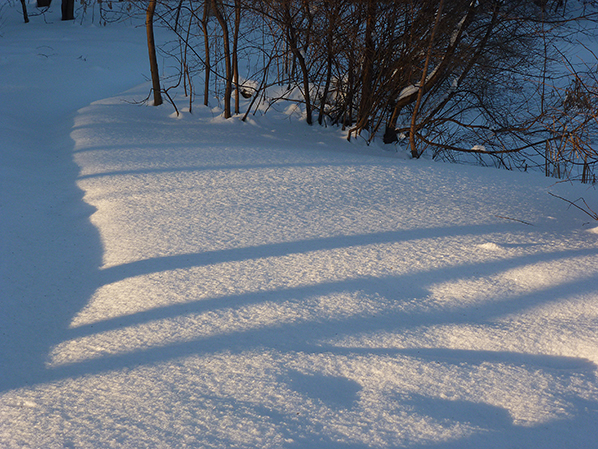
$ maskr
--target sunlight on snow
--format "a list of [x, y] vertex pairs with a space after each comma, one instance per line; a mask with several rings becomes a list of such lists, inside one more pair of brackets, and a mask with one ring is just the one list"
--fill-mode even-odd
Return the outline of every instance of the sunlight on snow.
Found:
[[[349, 141], [335, 127], [303, 126], [301, 105], [273, 107], [268, 116], [250, 115], [247, 122], [223, 119], [215, 98], [209, 108], [197, 105], [175, 118], [169, 105], [156, 108], [130, 104], [147, 96], [149, 83], [120, 95], [88, 103], [139, 83], [147, 54], [142, 26], [97, 27], [33, 19], [26, 28], [3, 15], [0, 60], [9, 128], [19, 139], [8, 139], [6, 168], [15, 197], [7, 224], [23, 223], [8, 260], [11, 295], [6, 329], [2, 328], [1, 357], [16, 369], [0, 391], [0, 447], [22, 448], [107, 447], [284, 448], [515, 447], [568, 448], [573, 441], [596, 442], [598, 339], [598, 230], [547, 193], [548, 189], [575, 199], [581, 190], [536, 175], [410, 159], [405, 146], [366, 145], [363, 136]], [[54, 53], [38, 55], [42, 40]], [[180, 103], [184, 92], [173, 90], [173, 99]], [[11, 148], [12, 140], [29, 144]]]
[[[508, 259], [520, 255], [520, 251], [512, 250], [500, 254], [500, 258], [493, 254], [472, 254], [469, 248], [471, 239], [462, 237], [429, 238], [382, 244], [355, 244], [326, 251], [308, 249], [328, 244], [328, 240], [266, 245], [254, 249], [248, 248], [259, 257], [247, 257], [245, 249], [235, 249], [203, 254], [187, 254], [109, 267], [100, 271], [100, 279], [104, 281], [88, 304], [72, 321], [72, 328], [118, 317], [170, 306], [174, 304], [199, 303], [208, 299], [226, 304], [227, 297], [242, 299], [242, 295], [272, 292], [287, 292], [292, 295], [294, 289], [321, 291], [343, 289], [343, 283], [347, 283], [347, 288], [358, 289], [368, 285], [375, 289], [394, 291], [398, 282], [404, 290], [418, 289], [410, 279], [437, 270], [447, 270], [449, 275], [454, 270], [473, 268], [478, 264]], [[265, 257], [271, 253], [287, 253], [278, 257]], [[331, 244], [342, 246], [342, 238]], [[175, 265], [189, 268], [167, 269]], [[170, 285], [178, 285], [178, 289], [170, 289]], [[409, 282], [401, 281], [404, 276]]]
[[321, 323], [327, 321], [343, 320], [352, 317], [374, 312], [379, 313], [384, 305], [387, 311], [391, 311], [394, 305], [386, 301], [372, 301], [366, 296], [357, 292], [351, 292], [325, 296], [308, 297], [302, 300], [280, 302], [262, 301], [252, 306], [223, 307], [219, 310], [196, 314], [182, 314], [173, 318], [151, 320], [146, 323], [92, 335], [68, 341], [57, 346], [51, 355], [50, 367], [54, 367], [67, 363], [75, 363], [92, 358], [143, 350], [153, 346], [166, 346], [182, 342], [197, 341], [200, 345], [202, 340], [221, 335], [236, 334], [243, 339], [243, 333], [268, 328], [275, 329], [283, 326], [311, 322]]
[[[568, 406], [548, 392], [560, 387], [560, 376], [509, 361], [518, 354], [576, 355], [598, 363], [595, 349], [598, 345], [594, 335], [570, 335], [559, 341], [563, 328], [562, 314], [572, 319], [598, 320], [593, 297], [572, 298], [557, 304], [525, 304], [514, 307], [514, 316], [504, 315], [509, 308], [500, 308], [492, 323], [475, 325], [459, 322], [461, 313], [472, 316], [471, 308], [514, 302], [568, 282], [583, 281], [597, 276], [593, 256], [525, 265], [483, 277], [483, 264], [508, 263], [521, 253], [515, 249], [502, 249], [497, 260], [495, 249], [486, 245], [476, 257], [468, 252], [463, 240], [446, 237], [440, 243], [435, 239], [417, 242], [435, 248], [434, 255], [420, 254], [406, 242], [333, 250], [216, 264], [137, 276], [101, 287], [87, 307], [74, 319], [71, 330], [82, 335], [55, 347], [48, 362], [50, 368], [125, 355], [192, 342], [200, 346], [222, 348], [219, 338], [241, 339], [250, 334], [255, 344], [288, 345], [294, 329], [312, 329], [311, 338], [288, 347], [303, 347], [307, 352], [273, 351], [259, 372], [281, 372], [290, 368], [311, 374], [351, 379], [360, 389], [351, 409], [333, 413], [329, 405], [284, 390], [279, 380], [253, 379], [251, 388], [263, 391], [257, 398], [247, 391], [241, 400], [274, 410], [289, 407], [289, 394], [299, 415], [308, 414], [310, 423], [327, 422], [326, 431], [338, 439], [386, 446], [392, 441], [439, 440], [461, 438], [479, 431], [473, 423], [446, 423], [424, 415], [413, 421], [413, 406], [388, 399], [422, 395], [421, 401], [478, 402], [507, 411], [514, 425], [534, 425], [568, 417]], [[462, 278], [420, 286], [413, 284], [418, 275], [434, 266], [436, 270], [457, 270]], [[275, 430], [260, 427], [265, 423], [245, 416], [238, 441], [247, 441], [250, 428], [262, 436]], [[598, 393], [582, 376], [566, 387], [575, 395], [593, 397]], [[186, 286], [177, 297], [159, 287], [174, 282]], [[228, 354], [229, 363], [242, 365], [245, 354]], [[236, 398], [243, 387], [235, 379], [227, 379]], [[475, 362], [478, 354], [497, 354], [497, 360]], [[382, 321], [373, 332], [365, 325], [373, 316]], [[386, 351], [387, 355], [360, 355], [365, 348]], [[264, 403], [264, 388], [275, 388], [269, 403]], [[585, 269], [572, 273], [566, 272], [571, 261]], [[425, 354], [426, 348], [440, 352], [429, 361]], [[454, 356], [441, 354], [443, 350], [465, 351]], [[439, 249], [455, 256], [449, 264]], [[408, 248], [412, 255], [408, 265], [402, 257]], [[198, 357], [186, 356], [180, 363], [192, 363]], [[246, 372], [239, 372], [239, 382], [246, 383]], [[529, 337], [524, 342], [518, 336], [522, 331]], [[332, 354], [345, 347], [347, 354]]]

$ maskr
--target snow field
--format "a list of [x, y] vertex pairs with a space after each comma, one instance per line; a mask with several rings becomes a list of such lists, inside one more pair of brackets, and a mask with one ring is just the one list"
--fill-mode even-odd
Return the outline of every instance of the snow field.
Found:
[[[0, 42], [7, 52], [0, 85], [21, 86], [19, 90], [1, 90], [8, 100], [2, 107], [2, 159], [2, 297], [8, 313], [3, 320], [0, 389], [0, 448], [116, 447], [287, 448], [514, 448], [591, 448], [597, 440], [598, 396], [598, 243], [595, 223], [546, 192], [596, 201], [595, 189], [558, 183], [536, 175], [404, 159], [404, 155], [345, 141], [335, 129], [310, 128], [283, 113], [252, 117], [248, 123], [221, 120], [216, 104], [175, 118], [168, 106], [156, 108], [131, 104], [145, 96], [150, 87], [134, 76], [140, 62], [97, 39], [102, 29], [70, 27], [73, 37], [64, 44], [62, 29], [53, 36], [40, 22], [31, 37], [49, 39], [59, 61], [50, 84], [30, 91], [22, 74], [42, 70], [51, 58], [35, 56], [38, 41], [11, 27]], [[56, 131], [49, 135], [26, 120], [33, 100], [57, 95], [51, 86], [71, 86], [56, 112], [50, 102], [42, 106]], [[68, 84], [78, 63], [96, 61], [97, 69], [82, 72], [99, 89], [95, 95], [86, 82]], [[129, 46], [142, 48], [143, 30], [118, 29]], [[86, 61], [77, 59], [84, 47]]]

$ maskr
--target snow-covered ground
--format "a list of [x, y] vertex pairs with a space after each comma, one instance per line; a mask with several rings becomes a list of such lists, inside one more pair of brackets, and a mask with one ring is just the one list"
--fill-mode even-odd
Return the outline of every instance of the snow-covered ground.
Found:
[[122, 25], [101, 27], [59, 22], [58, 11], [23, 25], [16, 9], [4, 9], [0, 37], [0, 264], [0, 448], [124, 447], [273, 448], [593, 448], [598, 442], [598, 223], [547, 192], [598, 205], [597, 190], [532, 174], [409, 160], [394, 152], [347, 142], [337, 130], [308, 126], [283, 111], [244, 122], [220, 119], [216, 103], [176, 117], [168, 104], [158, 108], [133, 104], [149, 91], [143, 29]]

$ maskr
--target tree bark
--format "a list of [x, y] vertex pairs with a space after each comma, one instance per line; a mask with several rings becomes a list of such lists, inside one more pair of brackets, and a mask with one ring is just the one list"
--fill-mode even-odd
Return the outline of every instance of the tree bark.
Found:
[[29, 19], [26, 4], [25, 0], [21, 0], [22, 9], [24, 21], [24, 23], [28, 23], [29, 21]]
[[63, 21], [70, 20], [74, 20], [74, 0], [62, 0], [61, 8], [62, 14], [62, 19]]
[[434, 27], [431, 34], [430, 40], [422, 75], [418, 90], [416, 103], [412, 114], [412, 118], [410, 128], [410, 133], [409, 137], [411, 154], [413, 158], [419, 158], [421, 154], [417, 149], [415, 142], [415, 135], [417, 130], [416, 121], [417, 116], [423, 95], [427, 77], [435, 35], [439, 25], [444, 3], [444, 0], [440, 0]]
[[372, 101], [371, 97], [372, 93], [372, 87], [373, 67], [375, 55], [375, 45], [373, 37], [376, 18], [376, 8], [377, 2], [373, 0], [368, 0], [366, 14], [366, 25], [364, 43], [364, 51], [361, 82], [361, 95], [356, 128], [358, 133], [368, 125]]
[[238, 52], [238, 46], [239, 36], [241, 21], [241, 0], [235, 0], [234, 4], [235, 12], [234, 30], [233, 37], [232, 63], [233, 67], [233, 74], [235, 89], [235, 114], [240, 114], [240, 98], [239, 75]]
[[322, 126], [325, 113], [325, 107], [329, 92], [332, 78], [332, 66], [334, 54], [334, 30], [336, 26], [336, 20], [339, 10], [338, 6], [330, 12], [327, 18], [329, 22], [326, 37], [326, 50], [327, 54], [326, 59], [326, 75], [325, 84], [320, 103], [320, 108], [318, 118], [318, 123]]
[[204, 39], [204, 48], [205, 52], [204, 59], [205, 63], [204, 86], [204, 105], [208, 107], [209, 101], [209, 85], [211, 68], [210, 55], [209, 36], [208, 21], [210, 10], [210, 4], [207, 0], [204, 4], [203, 16], [201, 22]]
[[305, 59], [302, 52], [298, 47], [298, 40], [296, 31], [290, 11], [289, 5], [285, 5], [284, 14], [284, 20], [286, 28], [286, 32], [288, 43], [295, 60], [298, 61], [302, 73], [303, 89], [303, 94], [306, 106], [306, 123], [311, 126], [313, 122], [311, 100], [310, 96], [309, 73]]
[[231, 61], [231, 55], [229, 37], [229, 31], [227, 22], [220, 9], [217, 0], [212, 0], [212, 5], [213, 11], [222, 29], [223, 35], [223, 44], [225, 67], [225, 76], [226, 82], [225, 86], [224, 107], [224, 118], [229, 119], [231, 116], [231, 107], [232, 85], [233, 77]]
[[153, 28], [153, 19], [157, 0], [149, 0], [148, 7], [146, 13], [146, 27], [150, 69], [152, 81], [152, 87], [154, 98], [154, 106], [158, 106], [163, 103], [161, 91], [155, 44]]

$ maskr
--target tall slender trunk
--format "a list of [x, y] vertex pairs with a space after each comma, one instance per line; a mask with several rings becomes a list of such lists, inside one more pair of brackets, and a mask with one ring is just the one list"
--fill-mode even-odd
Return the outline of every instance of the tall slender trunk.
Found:
[[371, 103], [373, 70], [375, 51], [375, 45], [373, 35], [375, 25], [377, 1], [372, 0], [368, 0], [366, 14], [366, 26], [364, 42], [365, 45], [364, 50], [361, 84], [361, 97], [360, 101], [356, 127], [358, 133], [367, 126], [369, 119]]
[[306, 121], [309, 126], [313, 123], [312, 112], [312, 108], [310, 95], [309, 76], [309, 72], [306, 63], [305, 59], [299, 50], [293, 45], [292, 51], [295, 57], [299, 63], [300, 68], [302, 72], [303, 84], [303, 94], [306, 106]]
[[21, 0], [22, 11], [23, 13], [24, 22], [28, 24], [29, 20], [27, 9], [26, 2], [25, 0]]
[[419, 158], [422, 152], [418, 152], [415, 142], [415, 134], [417, 130], [416, 121], [417, 116], [423, 95], [433, 46], [435, 35], [439, 25], [444, 2], [444, 0], [440, 0], [436, 16], [434, 27], [432, 31], [422, 75], [419, 86], [417, 100], [412, 115], [409, 138], [411, 154], [413, 158]]
[[204, 4], [203, 16], [201, 21], [202, 29], [204, 37], [204, 41], [205, 57], [204, 56], [205, 64], [204, 87], [204, 105], [208, 107], [209, 101], [209, 85], [211, 69], [209, 38], [208, 21], [210, 6], [210, 4], [207, 0]]
[[338, 12], [338, 6], [328, 18], [329, 24], [327, 31], [326, 44], [327, 53], [326, 64], [326, 77], [325, 84], [320, 103], [320, 107], [318, 119], [318, 123], [322, 125], [325, 112], [325, 107], [330, 88], [332, 76], [332, 72], [334, 44], [334, 29], [336, 25], [336, 19]]
[[223, 34], [223, 45], [225, 65], [225, 80], [224, 112], [224, 117], [228, 119], [231, 117], [231, 107], [232, 85], [233, 76], [232, 71], [228, 24], [219, 7], [217, 0], [212, 0], [212, 5], [213, 11], [221, 27]]
[[233, 68], [233, 79], [235, 87], [235, 114], [240, 114], [240, 95], [239, 78], [238, 55], [238, 44], [241, 20], [241, 0], [235, 0], [234, 4], [235, 12], [234, 28], [233, 39], [232, 62]]
[[70, 20], [74, 20], [74, 4], [75, 0], [62, 0], [61, 6], [62, 18], [63, 21]]
[[327, 57], [327, 70], [325, 84], [322, 94], [320, 102], [318, 119], [318, 123], [322, 126], [325, 113], [325, 107], [330, 88], [332, 76], [332, 56], [330, 53]]
[[[345, 101], [346, 105], [345, 106], [346, 110], [343, 119], [343, 131], [346, 126], [352, 127], [353, 122], [354, 98], [355, 84], [355, 73], [354, 69], [355, 65], [353, 50], [350, 48], [348, 56], [348, 75], [346, 97]], [[346, 138], [350, 139], [350, 132]]]
[[308, 125], [312, 125], [313, 121], [312, 115], [312, 108], [310, 95], [309, 76], [309, 71], [304, 57], [302, 52], [298, 47], [298, 41], [295, 28], [293, 24], [293, 19], [290, 12], [289, 6], [287, 5], [284, 10], [285, 18], [285, 22], [287, 29], [286, 31], [288, 43], [295, 60], [298, 61], [302, 73], [303, 83], [303, 94], [306, 106], [306, 121]]
[[153, 28], [153, 21], [157, 0], [149, 0], [148, 7], [146, 13], [146, 27], [150, 69], [152, 81], [152, 87], [154, 99], [154, 106], [158, 106], [163, 103], [161, 91], [155, 44]]

